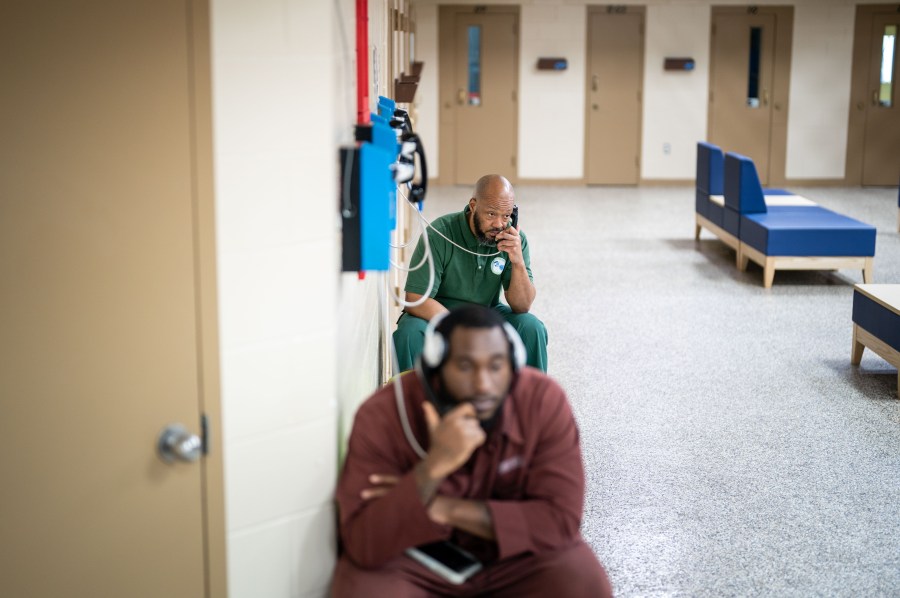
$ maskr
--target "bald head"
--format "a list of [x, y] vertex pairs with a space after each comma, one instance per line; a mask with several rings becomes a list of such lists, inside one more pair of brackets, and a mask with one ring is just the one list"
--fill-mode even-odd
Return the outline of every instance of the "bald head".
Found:
[[477, 181], [473, 197], [469, 201], [469, 221], [470, 229], [481, 244], [495, 247], [497, 235], [509, 226], [511, 216], [515, 203], [515, 197], [513, 187], [506, 178], [497, 174], [491, 174], [482, 177]]
[[489, 174], [480, 178], [476, 183], [473, 197], [477, 200], [492, 198], [498, 198], [502, 196], [506, 196], [513, 201], [515, 197], [513, 188], [509, 181], [501, 175], [497, 174]]

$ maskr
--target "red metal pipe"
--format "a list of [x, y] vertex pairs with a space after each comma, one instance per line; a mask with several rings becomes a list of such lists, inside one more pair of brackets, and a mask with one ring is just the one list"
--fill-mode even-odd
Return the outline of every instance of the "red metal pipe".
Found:
[[370, 118], [368, 87], [369, 83], [368, 74], [368, 0], [356, 0], [356, 47], [357, 69], [357, 124], [369, 124]]

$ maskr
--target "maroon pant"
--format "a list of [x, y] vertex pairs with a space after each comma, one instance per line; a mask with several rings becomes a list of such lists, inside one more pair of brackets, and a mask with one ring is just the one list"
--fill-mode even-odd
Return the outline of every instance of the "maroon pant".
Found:
[[548, 596], [555, 598], [608, 598], [612, 596], [612, 589], [605, 571], [587, 544], [581, 542], [571, 547], [543, 554], [517, 557], [494, 563], [478, 573], [461, 585], [452, 584], [406, 556], [396, 558], [378, 570], [367, 570], [356, 567], [344, 556], [339, 560], [334, 575], [331, 592], [332, 598], [427, 598], [433, 596], [460, 597], [489, 596], [493, 598], [544, 598]]

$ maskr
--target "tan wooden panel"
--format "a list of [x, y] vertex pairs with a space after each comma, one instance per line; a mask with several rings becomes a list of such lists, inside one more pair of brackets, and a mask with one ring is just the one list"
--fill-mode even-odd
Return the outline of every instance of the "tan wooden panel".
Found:
[[[768, 14], [731, 13], [714, 14], [713, 21], [710, 84], [709, 140], [726, 150], [743, 154], [753, 159], [762, 184], [768, 184], [772, 123], [773, 90], [775, 49], [775, 15]], [[750, 37], [752, 27], [762, 28], [759, 82], [759, 105], [755, 107], [748, 105], [748, 80], [750, 56]]]
[[[456, 113], [454, 135], [455, 171], [453, 181], [458, 184], [472, 184], [485, 173], [500, 173], [512, 181], [516, 181], [517, 106], [518, 18], [516, 14], [507, 12], [491, 13], [456, 14], [455, 22], [455, 81], [456, 95], [454, 109]], [[476, 105], [468, 101], [468, 27], [481, 27], [480, 100]]]
[[880, 84], [883, 34], [887, 25], [894, 25], [900, 31], [900, 14], [878, 14], [873, 17], [870, 58], [868, 68], [868, 83], [869, 105], [866, 111], [865, 134], [865, 143], [863, 151], [862, 185], [897, 185], [900, 178], [900, 82], [898, 78], [900, 67], [897, 63], [899, 53], [895, 42], [894, 50], [892, 79], [893, 83], [893, 98], [890, 106], [883, 105], [877, 100]]
[[589, 16], [588, 41], [587, 124], [586, 180], [588, 184], [619, 184], [634, 185], [639, 182], [640, 174], [639, 162], [642, 113], [643, 43], [644, 12], [620, 12], [590, 11]]
[[196, 98], [210, 95], [194, 86], [195, 51], [206, 51], [208, 23], [199, 27], [191, 20], [207, 14], [189, 1], [136, 0], [126, 3], [87, 1], [75, 3], [23, 2], [5, 6], [0, 24], [0, 52], [16, 60], [1, 60], [0, 171], [0, 327], [0, 393], [3, 414], [0, 429], [0, 596], [203, 596], [206, 592], [201, 464], [163, 465], [154, 452], [157, 436], [165, 425], [176, 420], [199, 432], [201, 370], [209, 366], [199, 359], [198, 288], [195, 211], [212, 214], [196, 205], [199, 189], [209, 190], [209, 155], [198, 158], [195, 147], [209, 148], [209, 139], [197, 140], [198, 112], [208, 117], [208, 107], [198, 107]]

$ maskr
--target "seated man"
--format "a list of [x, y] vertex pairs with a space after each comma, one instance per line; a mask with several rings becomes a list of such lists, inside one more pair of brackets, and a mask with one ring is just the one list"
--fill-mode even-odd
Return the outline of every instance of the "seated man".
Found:
[[[424, 348], [414, 372], [402, 376], [375, 393], [358, 409], [336, 494], [343, 551], [333, 577], [332, 596], [412, 597], [429, 595], [596, 597], [612, 596], [606, 572], [580, 534], [584, 488], [584, 477], [578, 430], [564, 392], [554, 381], [536, 369], [524, 366], [524, 349], [518, 336], [496, 311], [472, 304], [439, 316], [428, 325]], [[447, 539], [480, 559], [484, 568], [457, 586], [406, 555], [406, 549]]]
[[[428, 321], [436, 315], [456, 306], [473, 303], [488, 306], [498, 311], [516, 330], [526, 345], [528, 365], [547, 372], [547, 332], [543, 323], [529, 312], [536, 294], [532, 279], [527, 239], [510, 221], [515, 205], [514, 191], [509, 181], [499, 175], [485, 175], [476, 184], [474, 194], [463, 211], [436, 218], [427, 232], [435, 269], [434, 281], [429, 293], [429, 268], [425, 266], [410, 272], [406, 284], [406, 301], [414, 303], [428, 293], [428, 298], [417, 307], [407, 307], [399, 319], [393, 336], [398, 358], [399, 372], [410, 369], [421, 351], [424, 331]], [[421, 237], [409, 263], [420, 264], [426, 248]], [[501, 284], [508, 306], [500, 302]]]

